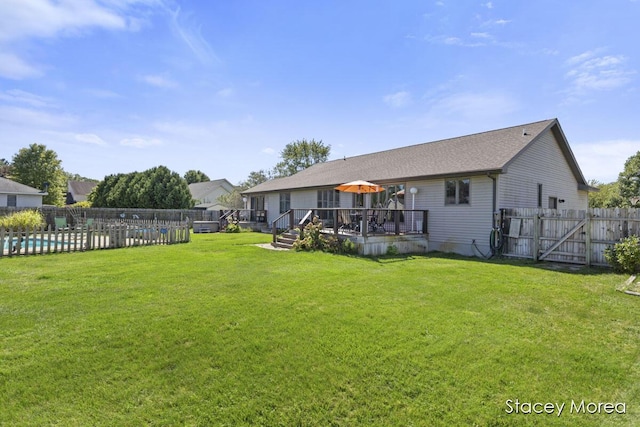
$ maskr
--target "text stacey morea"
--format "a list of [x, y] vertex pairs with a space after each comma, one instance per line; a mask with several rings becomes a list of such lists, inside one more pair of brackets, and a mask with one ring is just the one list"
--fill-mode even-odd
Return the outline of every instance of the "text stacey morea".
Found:
[[561, 416], [566, 409], [569, 413], [590, 414], [626, 414], [626, 403], [622, 402], [586, 402], [582, 400], [578, 402], [573, 400], [567, 406], [566, 402], [521, 402], [517, 399], [510, 399], [505, 402], [507, 409], [504, 411], [508, 414], [544, 414]]

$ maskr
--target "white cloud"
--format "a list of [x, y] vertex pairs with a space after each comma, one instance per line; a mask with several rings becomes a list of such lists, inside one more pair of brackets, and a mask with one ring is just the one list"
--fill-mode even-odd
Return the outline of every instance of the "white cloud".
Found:
[[485, 7], [487, 7], [485, 8], [492, 9], [494, 7], [492, 2], [488, 2], [481, 5]]
[[120, 140], [120, 145], [138, 148], [146, 148], [163, 144], [159, 139], [151, 138], [144, 138], [136, 136], [136, 137], [127, 138]]
[[483, 39], [491, 39], [492, 37], [489, 33], [483, 32], [473, 32], [469, 35], [471, 35], [471, 37]]
[[[425, 37], [426, 41], [432, 44], [442, 44], [451, 46], [472, 47], [478, 47], [487, 46], [489, 39], [486, 37], [481, 36], [488, 33], [471, 33], [472, 41], [468, 41], [456, 36], [449, 36], [445, 35], [435, 36], [429, 36]], [[492, 39], [489, 42], [494, 43]]]
[[38, 77], [42, 76], [43, 72], [35, 66], [27, 63], [27, 62], [11, 52], [0, 52], [0, 77], [2, 77], [14, 80], [21, 80], [21, 79]]
[[585, 94], [590, 91], [607, 90], [615, 89], [624, 86], [632, 81], [632, 76], [637, 72], [626, 68], [626, 58], [622, 55], [600, 55], [600, 50], [593, 50], [571, 57], [565, 61], [565, 65], [571, 68], [566, 72], [565, 77], [570, 80], [570, 87], [569, 92], [572, 97], [578, 97]]
[[400, 91], [395, 93], [384, 96], [384, 102], [390, 106], [394, 108], [399, 108], [407, 106], [411, 103], [411, 96], [409, 92], [404, 91]]
[[216, 54], [201, 33], [201, 27], [187, 22], [189, 19], [189, 14], [181, 14], [180, 7], [175, 11], [171, 12], [171, 26], [172, 30], [187, 46], [195, 56], [202, 64], [209, 65], [219, 63], [220, 61]]
[[234, 90], [231, 88], [226, 88], [219, 90], [217, 93], [218, 96], [226, 98], [231, 96], [234, 94]]
[[77, 123], [77, 118], [67, 114], [54, 114], [34, 109], [14, 106], [0, 105], [0, 122], [5, 122], [14, 125], [22, 126], [30, 129], [35, 128], [59, 128]]
[[175, 88], [179, 85], [176, 82], [162, 75], [144, 75], [139, 78], [139, 80], [153, 86], [169, 89]]
[[93, 27], [98, 27], [110, 29], [126, 29], [126, 21], [123, 17], [93, 1], [61, 1], [39, 0], [4, 0], [2, 11], [0, 15], [0, 41], [12, 41], [29, 37], [38, 37], [47, 38], [59, 35], [73, 35], [86, 28]]
[[21, 90], [17, 89], [12, 89], [0, 94], [0, 100], [7, 101], [11, 103], [26, 104], [30, 106], [38, 108], [51, 107], [55, 107], [52, 99]]
[[269, 147], [262, 149], [261, 152], [270, 155], [272, 155], [276, 153], [276, 150], [270, 147]]
[[107, 145], [105, 141], [101, 138], [98, 136], [94, 134], [83, 133], [81, 134], [77, 134], [75, 135], [75, 139], [80, 142], [83, 142], [89, 144], [103, 146]]
[[18, 80], [43, 76], [43, 70], [24, 59], [25, 50], [18, 51], [15, 43], [31, 39], [50, 39], [59, 37], [80, 36], [91, 29], [98, 28], [115, 31], [126, 30], [138, 30], [145, 19], [134, 16], [141, 13], [140, 4], [152, 8], [162, 6], [162, 0], [106, 0], [102, 1], [94, 0], [2, 0], [0, 16], [0, 63], [0, 77]]
[[448, 95], [436, 100], [432, 108], [432, 113], [438, 115], [444, 115], [454, 117], [459, 119], [464, 118], [475, 120], [479, 118], [494, 117], [499, 117], [513, 112], [518, 109], [518, 102], [508, 95], [495, 92], [488, 93], [459, 93]]

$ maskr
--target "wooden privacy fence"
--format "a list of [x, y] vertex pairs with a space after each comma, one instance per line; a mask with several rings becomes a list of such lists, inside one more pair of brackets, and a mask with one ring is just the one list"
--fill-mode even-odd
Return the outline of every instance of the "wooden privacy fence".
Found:
[[603, 252], [608, 247], [631, 235], [640, 235], [640, 209], [603, 209], [593, 208], [585, 211], [518, 208], [514, 209], [504, 209], [503, 223], [505, 242], [503, 249], [504, 256], [589, 265], [608, 266]]
[[219, 217], [219, 211], [204, 210], [162, 209], [109, 208], [83, 208], [71, 206], [62, 207], [52, 206], [41, 206], [43, 207], [33, 208], [0, 207], [0, 216], [6, 215], [25, 210], [39, 210], [43, 215], [47, 224], [54, 225], [54, 218], [59, 217], [65, 217], [69, 225], [73, 226], [87, 219], [93, 219], [97, 221], [140, 221], [144, 220], [153, 221], [163, 221], [180, 222], [187, 221], [191, 224], [194, 221], [216, 221]]
[[139, 223], [109, 222], [100, 222], [94, 224], [61, 229], [50, 226], [43, 226], [33, 229], [4, 230], [0, 228], [0, 256], [35, 255], [54, 253], [83, 251], [97, 249], [117, 248], [146, 245], [160, 245], [180, 243], [185, 243], [190, 241], [189, 225], [185, 222], [181, 223], [153, 223], [144, 221]]

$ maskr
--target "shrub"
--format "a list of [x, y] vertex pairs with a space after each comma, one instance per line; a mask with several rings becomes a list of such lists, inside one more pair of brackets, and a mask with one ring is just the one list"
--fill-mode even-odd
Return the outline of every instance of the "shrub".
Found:
[[298, 236], [293, 245], [293, 249], [312, 251], [317, 250], [329, 252], [336, 254], [342, 253], [347, 254], [352, 254], [357, 252], [355, 243], [349, 239], [340, 240], [334, 236], [324, 236], [321, 232], [323, 225], [316, 216], [312, 221], [305, 226], [301, 234], [303, 237]]
[[355, 243], [351, 240], [347, 238], [342, 241], [341, 248], [342, 252], [346, 254], [353, 254], [357, 252], [357, 248]]
[[239, 233], [241, 232], [241, 228], [238, 224], [230, 222], [227, 225], [225, 228], [225, 232], [228, 233]]
[[77, 202], [71, 205], [72, 207], [85, 208], [91, 208], [92, 206], [91, 202], [87, 200], [83, 201]]
[[24, 210], [26, 211], [21, 211], [0, 217], [0, 227], [6, 230], [11, 229], [15, 230], [28, 228], [31, 229], [42, 226], [44, 223], [44, 218], [41, 212], [34, 210]]
[[630, 274], [640, 272], [640, 237], [636, 236], [630, 236], [611, 246], [605, 249], [605, 258], [615, 271]]
[[328, 240], [322, 235], [321, 231], [323, 226], [316, 215], [312, 221], [305, 226], [302, 233], [303, 237], [299, 235], [293, 245], [293, 248], [297, 250], [306, 250], [310, 251], [315, 250], [325, 250], [329, 249]]
[[386, 254], [392, 256], [394, 256], [398, 254], [399, 253], [398, 248], [394, 245], [392, 244], [387, 247]]

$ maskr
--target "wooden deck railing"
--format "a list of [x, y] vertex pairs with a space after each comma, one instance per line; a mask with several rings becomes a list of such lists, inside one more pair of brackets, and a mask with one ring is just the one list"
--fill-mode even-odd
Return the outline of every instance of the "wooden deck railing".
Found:
[[292, 209], [279, 216], [272, 224], [274, 242], [278, 232], [300, 226], [301, 221], [306, 218], [318, 217], [323, 224], [325, 230], [331, 231], [336, 235], [349, 235], [360, 236], [393, 234], [397, 235], [404, 234], [428, 234], [428, 210], [393, 210], [376, 208], [372, 209], [324, 208], [316, 208], [314, 209]]

